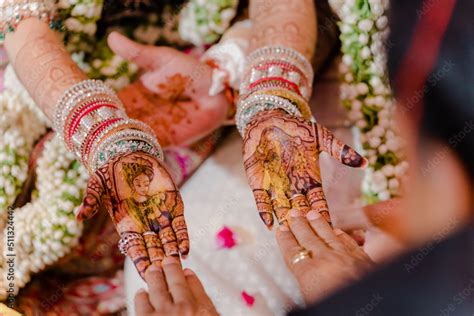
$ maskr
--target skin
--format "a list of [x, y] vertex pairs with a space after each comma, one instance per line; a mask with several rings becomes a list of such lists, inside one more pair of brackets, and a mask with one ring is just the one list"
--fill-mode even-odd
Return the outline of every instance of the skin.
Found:
[[[21, 21], [14, 33], [8, 34], [5, 41], [5, 46], [9, 59], [21, 81], [36, 103], [49, 118], [53, 118], [57, 101], [68, 88], [86, 78], [66, 51], [60, 39], [56, 33], [50, 30], [47, 24], [32, 18]], [[189, 250], [189, 242], [183, 214], [183, 205], [180, 196], [169, 175], [156, 159], [143, 153], [135, 153], [136, 158], [148, 159], [152, 163], [156, 176], [162, 183], [166, 183], [170, 187], [166, 192], [166, 204], [170, 215], [167, 222], [161, 224], [158, 238], [148, 237], [128, 250], [128, 254], [136, 266], [139, 273], [143, 276], [144, 272], [151, 262], [161, 260], [163, 256], [162, 251], [167, 255], [186, 255]], [[122, 160], [124, 155], [111, 162], [92, 175], [81, 207], [78, 212], [78, 218], [82, 220], [89, 218], [96, 213], [100, 207], [104, 207], [108, 210], [117, 229], [118, 233], [122, 235], [126, 231], [142, 233], [151, 228], [144, 223], [135, 223], [132, 216], [137, 214], [138, 210], [123, 206], [119, 208], [119, 201], [118, 192], [129, 185], [123, 177], [116, 177], [113, 167]], [[110, 183], [110, 179], [116, 180]]]
[[[132, 232], [142, 234], [144, 240], [137, 240], [127, 249], [127, 253], [135, 264], [139, 273], [143, 277], [146, 270], [152, 262], [160, 262], [165, 256], [185, 256], [189, 251], [189, 239], [184, 218], [184, 206], [180, 195], [167, 171], [151, 156], [142, 152], [138, 152], [119, 157], [111, 161], [105, 166], [99, 169], [90, 181], [83, 204], [79, 212], [78, 218], [83, 221], [86, 215], [90, 217], [101, 208], [107, 209], [120, 235]], [[149, 174], [142, 173], [134, 177], [132, 187], [124, 180], [131, 176], [128, 166], [133, 165], [149, 166], [153, 173], [153, 179]], [[153, 232], [157, 234], [150, 235], [146, 232]], [[154, 181], [154, 177], [158, 177], [159, 181]]]
[[[319, 164], [319, 152], [325, 151], [342, 163], [354, 167], [363, 167], [368, 163], [358, 153], [338, 140], [326, 129], [312, 123], [294, 118], [283, 111], [273, 110], [256, 116], [246, 129], [243, 141], [243, 158], [250, 186], [253, 191], [260, 216], [269, 229], [273, 224], [273, 212], [280, 223], [284, 223], [290, 208], [295, 207], [306, 213], [310, 208], [314, 208], [330, 222], [329, 210], [322, 187]], [[270, 2], [264, 1], [251, 1], [249, 11], [252, 24], [251, 51], [270, 45], [281, 45], [298, 51], [310, 60], [313, 56], [317, 37], [315, 1], [307, 0], [275, 0]]]
[[243, 155], [245, 168], [250, 186], [253, 191], [260, 217], [270, 229], [273, 224], [273, 212], [280, 224], [286, 223], [288, 212], [291, 208], [296, 208], [306, 213], [311, 209], [315, 209], [330, 223], [329, 211], [322, 187], [319, 163], [319, 155], [323, 150], [340, 162], [351, 167], [365, 167], [367, 163], [366, 159], [359, 155], [354, 150], [337, 139], [325, 127], [294, 117], [290, 117], [280, 110], [272, 110], [259, 115], [248, 125], [244, 139]]
[[209, 134], [220, 126], [226, 120], [229, 106], [229, 102], [223, 93], [216, 96], [208, 96], [212, 78], [212, 67], [199, 62], [196, 58], [169, 47], [157, 47], [138, 44], [115, 32], [108, 37], [108, 44], [114, 52], [126, 59], [137, 64], [144, 72], [139, 81], [130, 85], [122, 90], [119, 95], [126, 105], [127, 109], [131, 116], [150, 124], [155, 129], [159, 129], [157, 133], [162, 146], [190, 144]]
[[[317, 303], [343, 286], [359, 279], [372, 269], [373, 264], [368, 256], [349, 235], [338, 229], [334, 230], [322, 216], [315, 209], [305, 214], [299, 210], [293, 209], [290, 213], [290, 218], [288, 222], [288, 226], [284, 225], [279, 228], [276, 235], [278, 244], [290, 271], [294, 274], [307, 304]], [[294, 258], [303, 248], [311, 252], [311, 258], [307, 258], [295, 263]]]
[[154, 264], [146, 271], [145, 278], [148, 285], [149, 292], [142, 290], [138, 291], [135, 297], [135, 310], [137, 315], [150, 316], [166, 315], [177, 316], [185, 315], [208, 316], [219, 315], [216, 310], [212, 302], [206, 293], [200, 281], [196, 275], [192, 270], [188, 269], [183, 270], [178, 260], [170, 257], [164, 259], [161, 266]]

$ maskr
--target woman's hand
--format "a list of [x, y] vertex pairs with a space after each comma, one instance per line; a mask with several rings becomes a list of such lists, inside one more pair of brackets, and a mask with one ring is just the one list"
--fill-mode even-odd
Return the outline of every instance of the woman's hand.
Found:
[[[338, 229], [333, 230], [327, 221], [315, 210], [311, 210], [306, 216], [300, 210], [294, 209], [290, 211], [289, 226], [282, 224], [277, 232], [277, 240], [287, 266], [297, 279], [306, 303], [315, 303], [342, 287], [357, 280], [371, 269], [373, 263], [367, 255], [350, 236]], [[310, 256], [300, 256], [302, 250], [309, 250]]]
[[319, 153], [324, 151], [343, 164], [353, 167], [365, 167], [367, 161], [350, 147], [344, 144], [333, 135], [329, 130], [317, 124], [293, 117], [280, 110], [272, 110], [258, 115], [247, 127], [244, 138], [243, 151], [245, 169], [250, 186], [253, 191], [260, 216], [269, 229], [273, 224], [273, 212], [275, 214], [279, 223], [284, 223], [287, 219], [288, 211], [293, 207], [305, 214], [311, 209], [316, 210], [330, 223], [329, 211], [322, 186], [319, 163]]
[[149, 294], [144, 290], [140, 290], [135, 297], [135, 310], [137, 315], [144, 316], [156, 316], [160, 315], [179, 316], [183, 315], [194, 316], [200, 315], [205, 316], [219, 315], [210, 299], [207, 295], [200, 281], [194, 272], [189, 269], [182, 270], [179, 262], [176, 258], [168, 257], [162, 261], [162, 269], [159, 265], [153, 264], [146, 272], [145, 277], [149, 290]]
[[163, 47], [147, 46], [136, 43], [117, 33], [112, 33], [108, 38], [109, 45], [115, 53], [130, 61], [135, 63], [145, 71], [138, 82], [132, 84], [120, 91], [119, 95], [124, 103], [130, 117], [140, 120], [150, 125], [157, 133], [161, 146], [191, 144], [221, 126], [226, 119], [230, 103], [223, 93], [216, 96], [208, 96], [212, 78], [212, 67], [199, 62], [196, 58], [169, 47]]
[[89, 182], [85, 197], [77, 216], [80, 221], [92, 217], [101, 208], [106, 208], [110, 215], [122, 240], [128, 240], [123, 245], [122, 250], [131, 258], [142, 278], [147, 268], [154, 262], [160, 263], [165, 256], [185, 256], [189, 251], [189, 239], [183, 212], [184, 208], [180, 194], [167, 171], [156, 158], [143, 152], [137, 152], [121, 156], [112, 160], [106, 165], [98, 169]]

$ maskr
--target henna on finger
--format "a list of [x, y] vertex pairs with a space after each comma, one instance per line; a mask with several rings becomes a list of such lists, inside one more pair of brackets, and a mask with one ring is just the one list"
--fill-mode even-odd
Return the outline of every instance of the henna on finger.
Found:
[[332, 225], [328, 206], [324, 192], [322, 187], [320, 185], [319, 187], [315, 187], [310, 190], [307, 194], [307, 199], [309, 203], [312, 210], [314, 210], [322, 216], [328, 223]]
[[137, 239], [133, 241], [126, 245], [126, 252], [134, 264], [141, 277], [144, 278], [146, 270], [151, 264], [148, 252], [146, 248], [145, 241], [142, 239]]
[[176, 236], [171, 227], [172, 226], [168, 226], [161, 228], [159, 232], [159, 236], [163, 246], [164, 251], [166, 256], [179, 256], [179, 250]]
[[265, 190], [259, 189], [254, 189], [253, 192], [259, 214], [260, 217], [265, 224], [269, 229], [273, 226], [274, 221], [273, 216], [273, 209], [271, 203], [270, 195]]
[[334, 135], [330, 130], [325, 127], [315, 123], [313, 123], [316, 132], [319, 148], [319, 150], [326, 152], [330, 155], [335, 159], [345, 165], [356, 168], [362, 168], [366, 167], [368, 163], [367, 159], [366, 159], [349, 146], [345, 144]]
[[291, 207], [290, 202], [286, 197], [284, 198], [279, 197], [281, 198], [276, 197], [278, 198], [273, 198], [271, 201], [275, 214], [279, 224], [281, 225], [287, 222], [287, 219], [288, 213]]
[[153, 265], [154, 262], [160, 262], [162, 261], [164, 257], [164, 253], [162, 245], [160, 240], [158, 234], [154, 232], [149, 231], [142, 234], [145, 242], [146, 248], [148, 252], [150, 261]]
[[184, 217], [184, 215], [181, 215], [172, 219], [172, 226], [173, 230], [175, 233], [178, 243], [178, 247], [181, 254], [182, 255], [187, 255], [189, 251], [190, 245], [190, 244], [186, 223]]
[[311, 208], [305, 195], [303, 194], [295, 194], [290, 198], [291, 208], [297, 209], [300, 211], [305, 215], [309, 212]]

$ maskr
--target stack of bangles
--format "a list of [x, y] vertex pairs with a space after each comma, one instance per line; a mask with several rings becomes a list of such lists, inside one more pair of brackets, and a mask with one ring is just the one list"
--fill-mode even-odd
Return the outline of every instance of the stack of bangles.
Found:
[[267, 46], [259, 49], [250, 54], [247, 60], [243, 78], [239, 90], [240, 96], [237, 107], [236, 120], [237, 128], [243, 137], [247, 125], [258, 113], [269, 110], [280, 109], [285, 111], [293, 116], [302, 117], [309, 120], [313, 117], [308, 103], [312, 92], [312, 83], [314, 75], [311, 63], [300, 53], [290, 48], [279, 46]]
[[121, 102], [113, 90], [101, 81], [91, 80], [85, 80], [69, 88], [63, 95], [58, 102], [53, 123], [54, 128], [58, 135], [63, 135], [64, 143], [69, 151], [74, 152], [91, 174], [110, 160], [120, 155], [140, 151], [145, 152], [163, 161], [163, 154], [161, 148], [151, 128], [139, 121], [128, 118]]

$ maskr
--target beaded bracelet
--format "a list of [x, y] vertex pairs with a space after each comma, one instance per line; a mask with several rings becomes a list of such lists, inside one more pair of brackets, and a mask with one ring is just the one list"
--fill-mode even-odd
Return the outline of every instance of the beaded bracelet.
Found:
[[270, 81], [279, 81], [283, 82], [287, 85], [287, 89], [295, 90], [308, 101], [311, 95], [312, 87], [311, 83], [312, 79], [307, 77], [300, 68], [289, 62], [274, 60], [268, 60], [252, 66], [248, 68], [245, 76], [246, 80], [242, 81], [240, 88], [240, 94], [247, 94], [251, 93], [255, 86], [263, 82]]
[[285, 111], [290, 115], [298, 117], [303, 117], [298, 107], [289, 101], [287, 99], [272, 95], [257, 94], [249, 97], [245, 100], [240, 103], [239, 104], [236, 115], [236, 125], [239, 132], [244, 137], [245, 130], [249, 122], [259, 113], [265, 111], [277, 109], [281, 109]]
[[138, 233], [134, 232], [126, 232], [128, 233], [123, 233], [122, 236], [119, 241], [118, 246], [119, 250], [122, 254], [126, 256], [127, 255], [127, 251], [130, 247], [138, 245], [144, 244], [144, 240], [142, 235]]
[[50, 28], [54, 29], [58, 29], [59, 25], [55, 19], [56, 13], [54, 4], [52, 1], [42, 0], [30, 1], [32, 0], [2, 0], [0, 3], [0, 45], [4, 42], [7, 33], [13, 33], [22, 20], [32, 17], [36, 18], [49, 24]]
[[311, 82], [314, 76], [314, 72], [311, 63], [302, 54], [295, 50], [287, 47], [279, 46], [267, 46], [256, 50], [249, 55], [247, 59], [247, 68], [258, 64], [267, 62], [271, 59], [290, 63], [295, 64], [302, 69], [303, 72]]
[[145, 152], [155, 157], [160, 161], [163, 161], [164, 156], [161, 148], [155, 137], [143, 131], [130, 129], [124, 130], [112, 133], [101, 141], [90, 155], [91, 159], [90, 160], [89, 168], [91, 172], [95, 172], [99, 168], [110, 160], [120, 155], [140, 151]]

